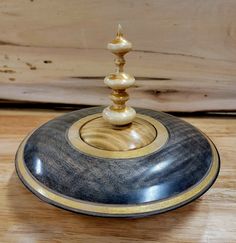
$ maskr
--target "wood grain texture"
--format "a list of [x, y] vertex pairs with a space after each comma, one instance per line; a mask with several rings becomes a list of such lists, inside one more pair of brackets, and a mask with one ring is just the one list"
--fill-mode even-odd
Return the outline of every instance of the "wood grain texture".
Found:
[[139, 118], [135, 118], [135, 119], [132, 123], [125, 126], [114, 126], [105, 121], [102, 117], [100, 117], [90, 121], [83, 125], [79, 132], [82, 139], [88, 144], [94, 147], [111, 151], [124, 151], [131, 150], [144, 147], [151, 143], [157, 136], [157, 132], [154, 126], [149, 122]]
[[134, 44], [134, 51], [127, 56], [127, 72], [135, 75], [137, 82], [131, 93], [131, 105], [139, 104], [140, 107], [172, 111], [236, 110], [236, 87], [235, 83], [236, 67], [236, 33], [235, 29], [236, 17], [236, 2], [232, 0], [212, 0], [202, 1], [186, 0], [180, 1], [176, 0], [158, 1], [154, 0], [140, 1], [129, 0], [125, 1], [106, 0], [80, 1], [72, 0], [69, 5], [66, 0], [50, 1], [3, 0], [1, 4], [0, 19], [0, 97], [1, 101], [22, 102], [45, 102], [67, 104], [107, 105], [109, 101], [107, 96], [109, 92], [102, 81], [104, 76], [114, 70], [111, 54], [105, 48], [107, 42], [112, 38], [118, 23], [123, 24], [125, 36]]
[[[107, 158], [105, 154], [109, 151], [98, 149], [92, 153], [93, 146], [88, 145], [89, 149], [86, 153], [83, 149], [84, 142], [74, 144], [70, 132], [72, 124], [79, 123], [83, 119], [91, 119], [91, 115], [100, 116], [104, 107], [94, 107], [68, 113], [46, 123], [29, 136], [18, 150], [16, 158], [16, 166], [17, 172], [23, 183], [34, 193], [47, 202], [77, 212], [82, 212], [93, 215], [123, 217], [145, 216], [170, 210], [180, 207], [205, 193], [212, 185], [218, 175], [219, 167], [217, 152], [213, 150], [204, 135], [191, 125], [173, 116], [158, 111], [136, 108], [138, 116], [144, 115], [142, 119], [151, 119], [161, 122], [167, 130], [162, 130], [153, 123], [158, 133], [157, 139], [169, 132], [168, 140], [159, 145], [154, 143], [154, 150], [150, 151], [147, 146], [142, 149], [147, 149], [145, 154], [138, 149], [131, 151], [120, 151], [120, 154], [113, 158]], [[33, 177], [45, 187], [40, 189], [40, 184], [35, 184], [35, 180], [29, 181]], [[79, 129], [75, 128], [74, 133], [79, 141]], [[123, 158], [133, 151], [135, 157], [129, 158]], [[112, 139], [108, 139], [111, 144]], [[110, 151], [114, 155], [115, 151]], [[43, 191], [48, 189], [48, 193]], [[54, 195], [49, 195], [50, 191]]]
[[113, 219], [99, 218], [80, 215], [75, 214], [58, 209], [42, 202], [32, 194], [26, 190], [17, 177], [14, 167], [14, 156], [17, 148], [22, 140], [32, 129], [57, 116], [62, 114], [62, 112], [58, 112], [14, 110], [0, 110], [0, 209], [1, 213], [0, 234], [0, 242], [7, 242], [122, 242], [215, 242], [236, 242], [236, 225], [235, 221], [236, 207], [236, 198], [235, 189], [236, 181], [235, 177], [236, 169], [235, 160], [236, 154], [235, 150], [236, 136], [236, 121], [234, 117], [205, 117], [199, 118], [189, 117], [184, 119], [198, 127], [210, 137], [216, 145], [219, 150], [222, 161], [221, 173], [217, 181], [209, 192], [192, 204], [177, 210], [164, 214], [141, 219]]

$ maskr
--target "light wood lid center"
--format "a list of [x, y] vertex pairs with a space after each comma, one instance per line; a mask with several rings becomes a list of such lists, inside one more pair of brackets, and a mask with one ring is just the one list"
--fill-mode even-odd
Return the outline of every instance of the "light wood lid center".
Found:
[[127, 151], [136, 149], [144, 147], [154, 141], [157, 135], [157, 131], [153, 125], [147, 121], [137, 117], [135, 119], [131, 124], [123, 126], [114, 126], [112, 125], [101, 117], [98, 117], [86, 123], [81, 127], [80, 132], [80, 136], [83, 141], [93, 147], [104, 150], [115, 151]]

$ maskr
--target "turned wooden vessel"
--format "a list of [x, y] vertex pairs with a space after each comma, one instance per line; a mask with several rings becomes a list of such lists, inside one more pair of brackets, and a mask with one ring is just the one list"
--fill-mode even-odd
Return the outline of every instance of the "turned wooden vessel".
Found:
[[126, 102], [129, 97], [126, 90], [136, 82], [133, 76], [124, 72], [125, 56], [131, 49], [133, 45], [124, 38], [120, 25], [116, 37], [107, 47], [116, 56], [115, 63], [117, 67], [116, 71], [106, 77], [104, 81], [112, 90], [111, 99], [113, 103], [108, 108], [98, 107], [79, 110], [54, 119], [32, 132], [21, 144], [16, 155], [16, 170], [23, 183], [37, 196], [48, 203], [73, 211], [92, 215], [118, 217], [135, 217], [149, 215], [168, 211], [184, 205], [199, 197], [211, 187], [217, 177], [220, 166], [219, 155], [214, 145], [209, 138], [196, 128], [180, 119], [165, 113], [157, 111], [126, 106]]

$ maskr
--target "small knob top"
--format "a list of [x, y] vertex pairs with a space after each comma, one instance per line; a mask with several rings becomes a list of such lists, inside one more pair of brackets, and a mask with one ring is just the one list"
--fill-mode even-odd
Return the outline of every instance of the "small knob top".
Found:
[[123, 54], [123, 55], [127, 53], [132, 50], [132, 43], [126, 40], [123, 36], [122, 28], [120, 24], [119, 23], [116, 38], [109, 43], [108, 43], [107, 47], [112, 53], [117, 54]]
[[126, 125], [130, 123], [135, 119], [136, 113], [134, 109], [125, 105], [125, 102], [129, 99], [129, 95], [125, 90], [130, 87], [135, 83], [135, 79], [132, 75], [128, 74], [123, 71], [123, 67], [125, 63], [124, 55], [129, 52], [132, 48], [132, 44], [124, 38], [121, 25], [118, 25], [118, 29], [117, 34], [115, 39], [109, 43], [108, 43], [107, 47], [112, 53], [116, 55], [115, 62], [117, 68], [115, 73], [112, 73], [105, 77], [104, 83], [112, 89], [111, 99], [114, 103], [112, 105], [104, 109], [103, 114], [103, 118], [107, 121], [113, 125]]

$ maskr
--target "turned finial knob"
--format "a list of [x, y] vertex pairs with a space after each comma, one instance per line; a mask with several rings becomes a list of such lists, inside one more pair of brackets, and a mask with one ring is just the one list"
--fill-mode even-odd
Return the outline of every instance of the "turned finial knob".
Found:
[[115, 39], [109, 43], [108, 43], [107, 47], [112, 53], [116, 55], [115, 62], [116, 67], [117, 65], [116, 72], [112, 73], [105, 77], [104, 82], [106, 85], [112, 89], [112, 93], [110, 97], [113, 102], [113, 104], [103, 110], [103, 118], [107, 121], [113, 125], [126, 125], [132, 122], [136, 116], [136, 112], [132, 107], [126, 106], [126, 102], [129, 98], [128, 92], [127, 94], [126, 89], [130, 87], [135, 83], [135, 79], [131, 74], [125, 73], [123, 69], [125, 62], [124, 55], [129, 52], [132, 48], [132, 44], [124, 38], [121, 25], [118, 25], [118, 29], [117, 34]]

